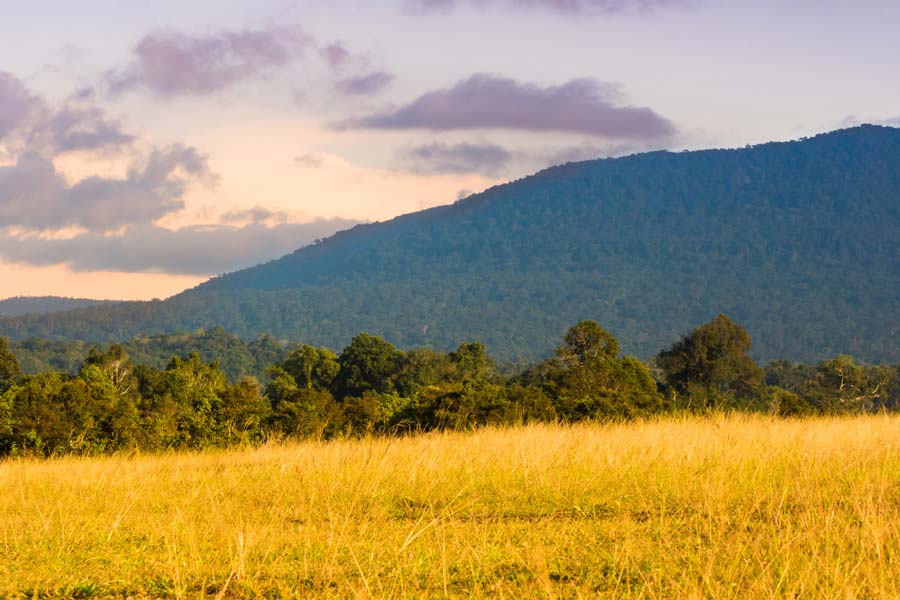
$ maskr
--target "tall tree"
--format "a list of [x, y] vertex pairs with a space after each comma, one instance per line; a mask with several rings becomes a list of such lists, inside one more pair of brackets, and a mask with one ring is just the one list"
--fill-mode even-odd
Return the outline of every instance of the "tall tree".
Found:
[[736, 406], [745, 405], [758, 397], [764, 386], [764, 372], [754, 361], [749, 353], [752, 341], [746, 330], [723, 314], [719, 314], [715, 319], [696, 328], [668, 349], [661, 352], [656, 359], [657, 364], [664, 374], [667, 385], [677, 395], [687, 396], [695, 408], [699, 402], [705, 407]]
[[308, 345], [304, 345], [291, 352], [281, 365], [282, 369], [293, 377], [297, 386], [309, 389], [323, 390], [329, 389], [340, 369], [337, 355], [325, 348], [318, 348]]
[[405, 354], [383, 339], [365, 332], [353, 338], [349, 346], [345, 348], [339, 358], [340, 370], [334, 382], [335, 396], [341, 398], [352, 396], [361, 396], [366, 392], [372, 391], [378, 393], [387, 394], [395, 392], [395, 379], [401, 371], [405, 361]]
[[0, 337], [0, 392], [4, 391], [22, 375], [18, 361], [8, 345], [8, 340], [4, 337]]

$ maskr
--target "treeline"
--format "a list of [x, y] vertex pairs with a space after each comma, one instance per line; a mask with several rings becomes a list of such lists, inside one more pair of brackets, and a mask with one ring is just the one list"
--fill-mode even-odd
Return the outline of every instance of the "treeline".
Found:
[[632, 356], [620, 356], [618, 339], [592, 321], [581, 321], [568, 331], [553, 357], [511, 376], [502, 375], [480, 342], [463, 343], [451, 353], [422, 348], [403, 352], [381, 338], [364, 333], [356, 336], [340, 354], [307, 345], [296, 347], [267, 369], [264, 386], [253, 376], [230, 383], [219, 363], [203, 361], [196, 353], [171, 359], [164, 369], [134, 362], [122, 347], [92, 348], [76, 375], [52, 370], [25, 376], [6, 339], [0, 337], [0, 455], [40, 455], [220, 447], [265, 441], [270, 438], [331, 438], [373, 434], [397, 434], [433, 430], [464, 430], [483, 425], [509, 425], [540, 421], [624, 420], [666, 413], [732, 410], [765, 412], [785, 416], [891, 411], [900, 408], [900, 367], [862, 365], [843, 355], [813, 366], [776, 361], [761, 369], [749, 355], [751, 340], [744, 328], [722, 315], [695, 329], [646, 365]]
[[[216, 361], [232, 383], [250, 375], [262, 381], [266, 376], [266, 371], [270, 366], [283, 360], [294, 347], [285, 340], [279, 340], [270, 335], [264, 335], [250, 341], [246, 341], [220, 327], [207, 330], [134, 337], [120, 344], [132, 362], [165, 370], [174, 355], [185, 357], [195, 352], [205, 362]], [[22, 340], [10, 340], [9, 345], [24, 374], [36, 374], [44, 371], [53, 370], [77, 375], [91, 352], [104, 351], [105, 345], [68, 340], [54, 340], [32, 337]]]

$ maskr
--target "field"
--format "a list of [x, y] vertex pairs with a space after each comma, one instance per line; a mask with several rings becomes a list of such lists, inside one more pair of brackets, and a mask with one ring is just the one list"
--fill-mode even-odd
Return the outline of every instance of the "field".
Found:
[[228, 452], [50, 460], [10, 460], [0, 464], [0, 597], [463, 597], [856, 598], [900, 598], [900, 418], [884, 416], [793, 421], [738, 415], [617, 425], [541, 426], [389, 439], [274, 445]]

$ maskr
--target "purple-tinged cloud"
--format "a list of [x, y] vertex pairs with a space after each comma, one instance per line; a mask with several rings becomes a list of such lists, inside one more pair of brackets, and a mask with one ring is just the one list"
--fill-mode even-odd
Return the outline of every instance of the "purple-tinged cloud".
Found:
[[463, 143], [454, 144], [434, 143], [418, 146], [402, 152], [402, 157], [410, 166], [413, 171], [424, 173], [482, 173], [488, 175], [495, 175], [505, 167], [515, 157], [512, 152], [501, 146], [488, 143]]
[[576, 79], [559, 86], [542, 87], [488, 74], [477, 74], [451, 87], [428, 92], [404, 106], [339, 123], [338, 128], [454, 130], [473, 129], [506, 129], [530, 131], [575, 133], [617, 139], [655, 139], [668, 137], [676, 133], [673, 124], [649, 108], [614, 105], [618, 94], [614, 85], [590, 79]]
[[0, 236], [0, 257], [9, 262], [38, 266], [63, 264], [76, 271], [158, 272], [172, 274], [212, 275], [252, 266], [281, 256], [341, 230], [357, 225], [358, 221], [342, 219], [319, 219], [310, 223], [282, 224], [271, 227], [256, 223], [240, 227], [224, 225], [200, 225], [171, 230], [148, 224], [128, 226], [121, 235], [107, 235], [88, 233], [65, 239], [48, 239], [33, 235], [23, 236]]
[[288, 220], [288, 215], [283, 211], [274, 211], [258, 205], [251, 208], [231, 211], [222, 214], [221, 221], [226, 224], [245, 223], [257, 224], [272, 221], [283, 223]]
[[195, 181], [215, 179], [208, 167], [206, 158], [191, 147], [175, 145], [153, 152], [145, 162], [132, 167], [124, 178], [88, 177], [70, 185], [49, 160], [37, 154], [23, 154], [15, 165], [0, 167], [0, 224], [35, 231], [50, 231], [72, 226], [100, 232], [112, 230], [125, 225], [148, 223], [184, 207], [183, 197], [189, 185]]
[[302, 56], [313, 44], [313, 40], [298, 27], [271, 27], [264, 29], [224, 32], [207, 36], [192, 36], [172, 31], [160, 31], [144, 37], [134, 49], [134, 61], [124, 68], [107, 73], [105, 80], [108, 91], [115, 95], [142, 87], [164, 97], [195, 94], [210, 94], [242, 80], [253, 77], [270, 68], [284, 66]]
[[82, 102], [71, 103], [58, 108], [51, 108], [42, 97], [30, 91], [19, 79], [8, 73], [0, 72], [0, 138], [7, 150], [11, 150], [15, 153], [28, 152], [55, 155], [72, 151], [91, 151], [104, 150], [129, 145], [134, 141], [134, 136], [128, 133], [122, 120], [109, 117], [102, 108]]
[[63, 152], [79, 150], [94, 150], [129, 145], [135, 140], [134, 136], [126, 132], [121, 119], [112, 119], [107, 116], [104, 110], [94, 106], [85, 107], [65, 106], [49, 118], [43, 125], [56, 152]]
[[511, 9], [545, 9], [564, 14], [598, 13], [609, 14], [628, 12], [644, 12], [654, 9], [674, 5], [685, 5], [692, 0], [407, 0], [406, 7], [414, 13], [447, 12], [460, 5], [489, 6], [496, 6]]
[[321, 56], [331, 68], [338, 69], [346, 65], [347, 63], [352, 61], [354, 57], [348, 49], [341, 42], [334, 42], [321, 48], [319, 52]]
[[28, 90], [24, 84], [16, 77], [8, 73], [0, 71], [0, 140], [23, 125], [36, 110], [43, 110], [44, 106], [43, 102]]
[[393, 75], [384, 71], [376, 71], [346, 78], [337, 81], [334, 87], [336, 91], [343, 95], [369, 95], [377, 93], [386, 88], [394, 79]]

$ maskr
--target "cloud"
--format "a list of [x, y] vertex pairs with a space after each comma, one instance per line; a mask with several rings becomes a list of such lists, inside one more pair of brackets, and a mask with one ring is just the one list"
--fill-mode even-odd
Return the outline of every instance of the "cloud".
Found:
[[20, 80], [8, 73], [0, 71], [0, 140], [21, 126], [35, 110], [43, 108], [42, 102], [28, 90]]
[[673, 124], [649, 108], [614, 105], [619, 93], [614, 85], [590, 79], [576, 79], [559, 86], [542, 87], [488, 74], [477, 74], [451, 87], [428, 92], [404, 106], [339, 123], [338, 129], [368, 128], [375, 129], [425, 129], [432, 130], [495, 129], [575, 133], [617, 139], [654, 139], [672, 136], [676, 130]]
[[854, 127], [865, 124], [881, 125], [895, 127], [900, 127], [900, 116], [889, 118], [860, 119], [853, 115], [848, 115], [839, 124], [840, 127]]
[[380, 92], [388, 86], [394, 79], [393, 75], [384, 71], [375, 71], [361, 75], [348, 77], [337, 81], [334, 87], [340, 93], [344, 95], [368, 95]]
[[45, 99], [29, 90], [21, 81], [11, 74], [0, 71], [0, 139], [9, 150], [20, 151], [26, 150], [52, 155], [75, 151], [96, 151], [122, 147], [131, 144], [135, 138], [127, 132], [122, 120], [109, 117], [103, 108], [81, 102], [72, 102], [57, 108], [51, 108]]
[[319, 52], [322, 57], [332, 68], [337, 69], [342, 67], [354, 60], [354, 56], [341, 42], [334, 42], [321, 48]]
[[93, 106], [87, 107], [65, 106], [45, 121], [43, 129], [49, 134], [55, 152], [64, 152], [78, 150], [98, 150], [103, 148], [118, 147], [130, 144], [135, 140], [134, 136], [126, 132], [121, 119], [110, 119], [102, 109]]
[[307, 153], [294, 158], [294, 164], [300, 167], [317, 169], [325, 166], [326, 161], [325, 157], [319, 154], [311, 153]]
[[192, 226], [171, 230], [148, 224], [128, 226], [122, 235], [113, 236], [88, 233], [65, 239], [50, 239], [34, 235], [20, 237], [0, 236], [0, 256], [6, 261], [36, 266], [65, 265], [75, 271], [159, 272], [171, 274], [213, 275], [251, 266], [276, 258], [341, 230], [357, 225], [358, 221], [339, 219], [320, 219], [309, 223], [283, 224], [270, 227], [257, 223], [239, 227], [224, 225]]
[[71, 226], [82, 227], [92, 231], [105, 231], [131, 224], [150, 222], [184, 207], [183, 196], [189, 184], [197, 180], [210, 180], [214, 178], [207, 164], [207, 158], [192, 147], [177, 144], [152, 152], [145, 162], [131, 167], [124, 178], [87, 177], [70, 186], [50, 160], [34, 153], [22, 154], [14, 165], [0, 167], [0, 225], [17, 226], [28, 230], [47, 231]]
[[192, 36], [173, 31], [161, 31], [145, 36], [134, 49], [134, 60], [123, 68], [106, 73], [105, 85], [113, 96], [141, 87], [163, 97], [194, 94], [208, 94], [221, 90], [234, 83], [255, 76], [270, 68], [284, 66], [302, 56], [313, 44], [313, 39], [297, 27], [274, 27], [240, 31], [228, 31], [206, 36]]
[[229, 224], [242, 223], [252, 223], [254, 224], [274, 221], [282, 224], [288, 220], [288, 215], [283, 211], [273, 211], [261, 206], [255, 206], [251, 208], [226, 212], [221, 218], [221, 222]]
[[435, 142], [400, 150], [398, 154], [400, 168], [419, 173], [443, 173], [460, 174], [477, 173], [491, 177], [538, 170], [565, 163], [620, 156], [659, 149], [659, 145], [652, 142], [632, 142], [584, 144], [558, 147], [509, 148], [488, 142], [466, 142], [451, 144]]
[[406, 6], [414, 13], [447, 12], [462, 4], [470, 4], [480, 6], [498, 6], [511, 9], [544, 9], [566, 14], [597, 13], [611, 14], [635, 11], [643, 12], [672, 5], [685, 4], [690, 0], [467, 0], [408, 0]]
[[514, 158], [514, 153], [501, 146], [488, 143], [464, 143], [452, 144], [434, 143], [418, 146], [402, 152], [402, 157], [410, 164], [413, 171], [419, 172], [452, 173], [456, 174], [477, 172], [492, 175], [496, 174]]
[[[113, 97], [134, 90], [144, 90], [165, 98], [193, 95], [206, 95], [218, 92], [236, 83], [257, 77], [271, 70], [286, 66], [305, 57], [309, 51], [317, 54], [335, 77], [341, 76], [334, 87], [340, 93], [346, 95], [371, 94], [382, 90], [394, 78], [390, 73], [373, 69], [369, 57], [351, 52], [342, 42], [320, 44], [298, 26], [271, 26], [266, 28], [238, 31], [225, 31], [203, 36], [194, 36], [171, 30], [158, 31], [143, 37], [134, 48], [132, 61], [125, 66], [107, 71], [98, 87]], [[89, 98], [97, 94], [95, 86], [78, 91], [79, 97]]]

